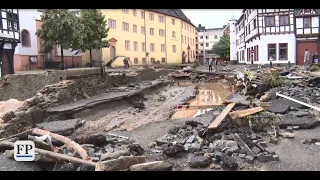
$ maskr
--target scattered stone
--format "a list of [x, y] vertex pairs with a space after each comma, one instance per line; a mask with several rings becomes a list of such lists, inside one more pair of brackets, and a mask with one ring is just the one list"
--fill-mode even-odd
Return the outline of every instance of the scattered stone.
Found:
[[272, 136], [270, 139], [269, 143], [273, 144], [277, 144], [278, 140], [276, 137]]
[[201, 150], [201, 145], [198, 143], [193, 143], [190, 148], [189, 147], [190, 152], [197, 152]]
[[152, 162], [144, 163], [140, 164], [136, 164], [129, 167], [130, 171], [171, 171], [173, 167], [173, 166], [163, 161], [156, 161]]
[[311, 141], [309, 140], [300, 140], [301, 145], [302, 144], [305, 144], [310, 145], [311, 143]]
[[294, 134], [289, 132], [280, 132], [279, 135], [285, 138], [294, 138]]
[[253, 145], [254, 144], [257, 144], [259, 142], [256, 140], [252, 140]]
[[90, 159], [94, 162], [96, 162], [100, 161], [100, 158], [99, 157], [93, 157]]
[[239, 157], [243, 159], [246, 157], [246, 154], [239, 154]]
[[222, 157], [222, 161], [221, 160], [220, 164], [223, 168], [223, 164], [222, 166], [221, 161], [222, 163], [223, 161], [226, 166], [226, 168], [228, 168], [232, 170], [236, 170], [238, 167], [238, 163], [237, 163], [235, 158], [225, 155]]
[[245, 161], [250, 164], [253, 164], [254, 158], [253, 156], [248, 155], [245, 157]]
[[74, 141], [80, 144], [93, 144], [97, 146], [104, 145], [107, 143], [107, 139], [106, 139], [105, 135], [101, 134], [94, 134], [96, 135], [84, 136], [78, 136], [78, 137], [74, 139]]
[[269, 154], [276, 155], [275, 151], [269, 151], [268, 150]]
[[214, 147], [213, 143], [210, 143], [208, 149], [207, 147], [207, 152], [210, 153], [212, 153], [214, 151]]
[[183, 151], [184, 149], [182, 146], [177, 144], [178, 145], [175, 145], [171, 146], [164, 150], [163, 149], [163, 154], [167, 155], [168, 156], [173, 156]]
[[190, 131], [192, 130], [192, 126], [188, 125], [186, 129]]
[[205, 156], [196, 156], [194, 157], [190, 160], [189, 165], [192, 168], [201, 168], [208, 167], [211, 163], [211, 159]]
[[256, 140], [257, 139], [257, 135], [254, 133], [252, 134], [251, 135], [251, 140]]
[[224, 161], [220, 161], [219, 163], [222, 169], [227, 169], [227, 165]]
[[211, 164], [210, 167], [212, 169], [216, 169], [214, 170], [221, 169], [221, 166], [218, 164]]
[[239, 153], [240, 152], [240, 148], [238, 146], [234, 146], [229, 149], [236, 153]]
[[212, 163], [216, 163], [215, 164], [219, 162], [220, 161], [215, 158], [212, 158]]
[[134, 108], [143, 109], [145, 109], [145, 104], [141, 101], [139, 102], [134, 102], [133, 104]]
[[[230, 140], [229, 140], [225, 142], [227, 148], [228, 147], [237, 147], [238, 146], [237, 142]], [[226, 135], [226, 137], [227, 137], [227, 136]], [[231, 138], [232, 140], [232, 137]]]
[[280, 160], [278, 155], [273, 155], [273, 160], [275, 161], [279, 161]]
[[227, 156], [232, 156], [233, 152], [232, 150], [228, 149], [225, 151], [225, 154], [229, 155]]
[[320, 142], [317, 142], [314, 144], [320, 146]]
[[293, 133], [293, 126], [288, 126], [286, 129], [287, 132]]
[[190, 143], [186, 143], [184, 146], [184, 151], [188, 152], [190, 147], [191, 147], [191, 144]]
[[144, 156], [122, 156], [117, 159], [114, 159], [101, 162], [98, 162], [96, 166], [96, 171], [116, 171], [128, 169], [131, 166], [135, 164], [145, 163], [146, 161], [146, 157]]
[[219, 161], [221, 161], [222, 157], [222, 153], [218, 151], [215, 151], [214, 153], [214, 157]]
[[122, 156], [129, 156], [132, 154], [128, 151], [130, 150], [120, 150], [113, 153], [109, 153], [103, 154], [100, 155], [100, 160], [103, 161], [109, 160], [112, 159], [116, 159]]
[[297, 130], [301, 127], [298, 126], [293, 126], [294, 130]]
[[254, 146], [252, 149], [252, 152], [255, 154], [259, 154], [261, 151], [259, 148]]
[[267, 154], [266, 156], [265, 154], [266, 161], [269, 162], [273, 161], [273, 155], [269, 154]]
[[259, 161], [264, 162], [266, 161], [266, 158], [264, 154], [263, 153], [259, 153], [257, 156], [259, 160]]
[[261, 147], [267, 148], [267, 142], [261, 141], [263, 142], [259, 142], [260, 146], [263, 146]]
[[75, 171], [76, 169], [76, 165], [73, 163], [70, 162], [66, 163], [58, 163], [54, 169], [54, 171]]

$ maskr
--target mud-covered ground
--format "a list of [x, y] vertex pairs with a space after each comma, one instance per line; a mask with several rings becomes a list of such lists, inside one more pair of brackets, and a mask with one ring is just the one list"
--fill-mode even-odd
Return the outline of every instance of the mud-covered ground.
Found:
[[[195, 95], [196, 91], [195, 86], [183, 87], [172, 85], [168, 85], [155, 91], [151, 92], [147, 94], [142, 97], [136, 97], [133, 99], [123, 100], [116, 102], [100, 106], [96, 108], [82, 112], [76, 115], [76, 117], [86, 119], [86, 122], [84, 126], [76, 130], [76, 132], [71, 136], [75, 137], [79, 135], [87, 135], [111, 131], [130, 131], [140, 126], [153, 122], [157, 122], [166, 121], [170, 118], [176, 107], [179, 103], [188, 101]], [[138, 102], [141, 101], [144, 103], [145, 107], [144, 109], [135, 108], [133, 105], [134, 102]], [[154, 132], [150, 131], [145, 131], [143, 136], [147, 137], [151, 140], [150, 136], [154, 136]]]

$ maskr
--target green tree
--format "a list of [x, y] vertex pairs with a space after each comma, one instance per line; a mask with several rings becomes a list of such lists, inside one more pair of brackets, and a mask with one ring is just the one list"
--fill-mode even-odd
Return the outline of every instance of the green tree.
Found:
[[107, 27], [107, 22], [104, 15], [98, 10], [96, 9], [83, 9], [80, 11], [81, 17], [81, 23], [84, 27], [83, 32], [84, 37], [83, 38], [83, 43], [80, 48], [82, 52], [84, 52], [88, 50], [90, 51], [90, 63], [92, 67], [92, 50], [97, 50], [105, 47], [109, 47], [109, 41], [107, 40], [109, 28], [105, 28]]
[[43, 42], [43, 52], [49, 52], [53, 49], [53, 45], [60, 45], [61, 49], [61, 61], [64, 65], [63, 49], [68, 49], [70, 48], [75, 49], [79, 49], [83, 42], [83, 26], [80, 22], [80, 18], [77, 15], [77, 11], [70, 11], [67, 9], [45, 9], [41, 17], [42, 24], [40, 29], [35, 33]]
[[214, 45], [213, 44], [212, 50], [214, 54], [218, 55], [222, 58], [224, 58], [229, 57], [230, 53], [230, 36], [228, 34], [224, 34], [223, 37], [220, 38], [219, 42]]

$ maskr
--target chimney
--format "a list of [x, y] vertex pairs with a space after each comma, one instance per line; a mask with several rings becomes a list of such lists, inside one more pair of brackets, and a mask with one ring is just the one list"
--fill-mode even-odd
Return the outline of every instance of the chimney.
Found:
[[201, 27], [201, 24], [199, 24], [198, 27]]

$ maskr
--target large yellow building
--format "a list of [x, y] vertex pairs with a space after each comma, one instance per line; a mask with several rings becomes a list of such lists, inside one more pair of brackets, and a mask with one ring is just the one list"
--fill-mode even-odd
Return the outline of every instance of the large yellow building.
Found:
[[[196, 42], [195, 44], [196, 32], [195, 27], [180, 9], [104, 9], [100, 11], [104, 14], [108, 21], [109, 32], [108, 37], [110, 41], [110, 47], [95, 51], [92, 54], [94, 60], [102, 59], [106, 63], [114, 59], [113, 66], [123, 66], [123, 57], [129, 57], [133, 65], [138, 65], [149, 64], [153, 62], [159, 62], [165, 64], [177, 64], [182, 63], [184, 57], [186, 62], [193, 62], [196, 57]], [[87, 52], [83, 54], [83, 59], [89, 63], [89, 53]]]

